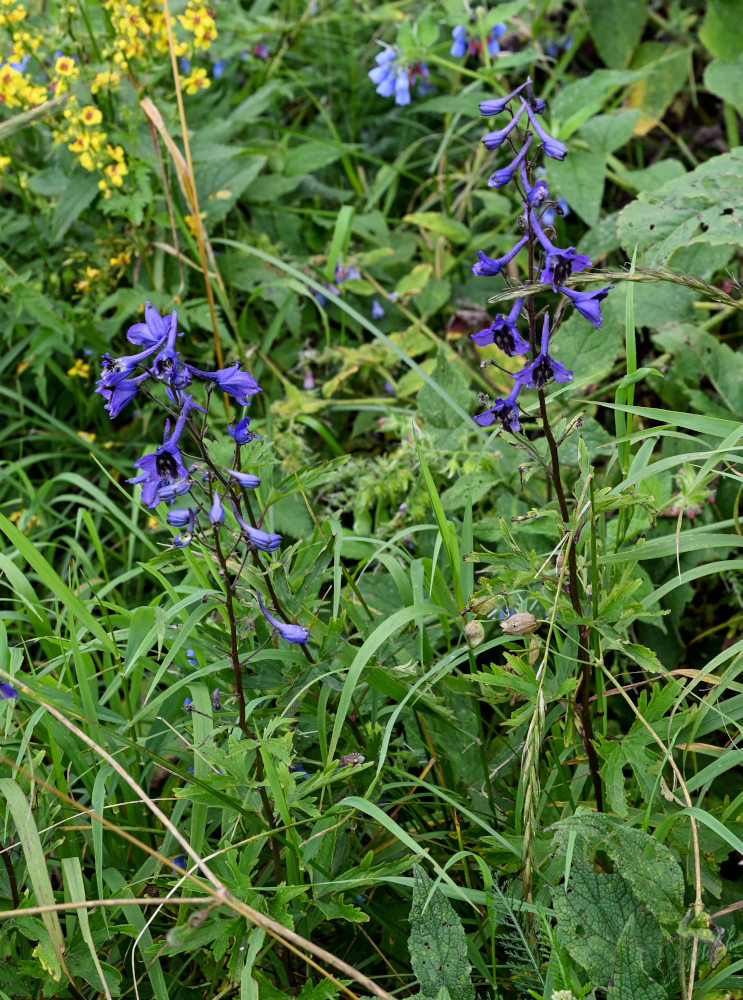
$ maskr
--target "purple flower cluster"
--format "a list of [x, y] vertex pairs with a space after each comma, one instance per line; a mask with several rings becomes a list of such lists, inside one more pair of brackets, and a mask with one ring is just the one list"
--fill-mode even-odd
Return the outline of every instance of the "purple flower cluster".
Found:
[[[249, 549], [273, 553], [281, 545], [281, 536], [264, 530], [243, 516], [243, 508], [250, 512], [246, 491], [260, 486], [260, 476], [241, 470], [241, 450], [259, 436], [249, 429], [250, 417], [244, 416], [226, 429], [235, 446], [232, 468], [223, 468], [214, 464], [208, 456], [205, 437], [209, 398], [213, 390], [221, 390], [241, 406], [248, 405], [253, 395], [262, 391], [254, 377], [238, 363], [216, 370], [202, 370], [182, 360], [177, 348], [177, 314], [162, 315], [147, 301], [144, 322], [134, 324], [127, 332], [128, 340], [142, 349], [137, 353], [116, 358], [104, 354], [96, 391], [104, 397], [109, 417], [115, 418], [141, 390], [154, 399], [153, 388], [162, 383], [175, 421], [166, 420], [162, 444], [138, 458], [133, 465], [140, 473], [127, 481], [142, 486], [142, 503], [152, 509], [162, 501], [171, 505], [167, 515], [168, 524], [181, 530], [172, 541], [174, 549], [189, 546], [203, 519], [202, 541], [209, 546], [209, 532], [217, 532], [224, 526], [230, 511], [241, 539]], [[204, 463], [187, 464], [180, 448], [186, 429], [199, 444]], [[300, 626], [277, 625], [258, 600], [268, 620], [288, 642], [305, 642], [309, 633]], [[195, 381], [207, 384], [207, 408], [201, 407], [187, 390]], [[188, 497], [187, 506], [173, 506], [180, 497]]]
[[[473, 274], [489, 277], [501, 274], [527, 243], [536, 271], [529, 275], [526, 284], [534, 284], [537, 272], [540, 282], [567, 297], [579, 312], [598, 329], [602, 322], [600, 303], [614, 286], [608, 286], [593, 292], [581, 292], [565, 285], [570, 277], [593, 265], [588, 256], [576, 252], [575, 247], [561, 248], [555, 246], [544, 229], [559, 202], [551, 199], [546, 181], [541, 178], [531, 183], [534, 151], [532, 145], [535, 135], [545, 155], [563, 161], [568, 151], [563, 143], [549, 135], [537, 119], [546, 109], [545, 101], [534, 97], [531, 79], [527, 79], [523, 84], [505, 97], [484, 101], [479, 105], [482, 116], [495, 116], [508, 109], [512, 117], [503, 128], [486, 133], [482, 141], [487, 149], [496, 149], [505, 144], [510, 146], [514, 157], [507, 166], [498, 169], [489, 177], [488, 186], [500, 187], [515, 179], [524, 208], [523, 223], [525, 234], [501, 257], [489, 257], [482, 251], [477, 251], [479, 259], [472, 267]], [[505, 430], [513, 432], [520, 430], [517, 398], [523, 388], [541, 389], [550, 381], [566, 382], [572, 379], [572, 372], [549, 355], [550, 339], [557, 327], [550, 329], [549, 313], [545, 313], [537, 351], [533, 297], [518, 297], [507, 315], [498, 314], [490, 326], [471, 335], [478, 347], [494, 344], [510, 356], [531, 354], [531, 360], [513, 375], [514, 387], [505, 399], [497, 398], [492, 406], [474, 418], [481, 426], [489, 426], [498, 419]], [[528, 318], [530, 334], [527, 340], [518, 331], [517, 320], [525, 313]], [[514, 113], [512, 104], [517, 98], [520, 103]]]
[[429, 81], [429, 70], [424, 62], [418, 61], [409, 64], [404, 60], [401, 52], [396, 47], [386, 46], [375, 58], [376, 66], [367, 74], [376, 86], [376, 92], [382, 97], [394, 97], [395, 103], [401, 106], [411, 104], [411, 87], [419, 80], [418, 94], [422, 96], [433, 89]]
[[[480, 36], [473, 34], [460, 24], [452, 29], [453, 42], [450, 49], [451, 57], [461, 58], [468, 54], [475, 55], [483, 51], [483, 40]], [[492, 27], [485, 38], [485, 46], [490, 56], [494, 56], [501, 50], [498, 40], [507, 30], [507, 26], [501, 22]]]

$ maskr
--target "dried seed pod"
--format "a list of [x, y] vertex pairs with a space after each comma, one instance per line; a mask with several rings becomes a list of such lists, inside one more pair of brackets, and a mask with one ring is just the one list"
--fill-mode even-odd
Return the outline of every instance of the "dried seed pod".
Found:
[[518, 636], [530, 634], [536, 631], [539, 625], [537, 618], [532, 613], [520, 612], [511, 615], [500, 623], [502, 630], [509, 635], [516, 635]]
[[473, 649], [480, 645], [484, 639], [484, 629], [481, 623], [476, 620], [471, 620], [465, 625], [464, 632], [468, 646]]

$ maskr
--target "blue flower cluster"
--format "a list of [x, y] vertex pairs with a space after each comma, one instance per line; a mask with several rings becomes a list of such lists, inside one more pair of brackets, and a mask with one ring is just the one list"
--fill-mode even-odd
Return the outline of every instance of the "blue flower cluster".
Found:
[[[219, 389], [240, 405], [247, 405], [254, 395], [262, 391], [254, 377], [238, 363], [213, 371], [200, 369], [183, 361], [176, 347], [179, 336], [176, 311], [163, 317], [148, 300], [145, 310], [145, 321], [129, 327], [127, 340], [143, 349], [137, 353], [114, 358], [107, 354], [103, 356], [96, 392], [104, 397], [110, 418], [118, 416], [140, 391], [154, 399], [153, 389], [159, 383], [163, 384], [174, 422], [166, 420], [162, 444], [138, 458], [133, 464], [140, 473], [127, 481], [142, 486], [142, 502], [151, 509], [164, 501], [172, 506], [167, 514], [167, 523], [182, 530], [172, 539], [174, 548], [184, 548], [191, 543], [202, 518], [204, 528], [216, 533], [225, 523], [230, 512], [240, 538], [249, 549], [273, 553], [281, 545], [281, 535], [262, 530], [242, 514], [251, 510], [245, 491], [260, 486], [260, 476], [242, 470], [242, 449], [259, 436], [249, 429], [250, 417], [245, 416], [226, 428], [235, 445], [233, 467], [223, 468], [212, 463], [204, 443], [210, 394]], [[305, 642], [309, 631], [298, 626], [286, 626], [269, 615], [259, 598], [259, 604], [267, 619], [290, 642]], [[182, 453], [182, 439], [186, 429], [198, 443], [203, 462], [187, 464]], [[187, 390], [195, 381], [205, 383], [207, 388], [207, 409], [198, 404]], [[180, 497], [188, 497], [187, 506], [173, 506]], [[202, 540], [208, 545], [207, 535], [202, 532]], [[198, 423], [195, 414], [203, 415]]]
[[[569, 277], [593, 265], [590, 258], [575, 251], [575, 247], [559, 248], [553, 244], [544, 229], [549, 215], [559, 203], [551, 199], [546, 181], [541, 178], [531, 182], [533, 164], [529, 156], [535, 134], [542, 150], [548, 156], [562, 161], [567, 154], [567, 147], [547, 133], [536, 117], [546, 110], [545, 101], [534, 97], [531, 80], [527, 78], [523, 84], [505, 97], [484, 101], [479, 106], [482, 116], [497, 115], [508, 109], [512, 116], [504, 128], [486, 133], [482, 141], [487, 149], [496, 149], [505, 143], [509, 144], [514, 155], [510, 163], [494, 172], [489, 179], [488, 186], [499, 187], [515, 179], [524, 208], [523, 224], [526, 232], [502, 257], [492, 258], [480, 250], [471, 271], [477, 275], [491, 277], [500, 274], [527, 243], [540, 281], [568, 298], [579, 312], [598, 329], [602, 322], [600, 303], [614, 286], [587, 292], [575, 290], [565, 284]], [[517, 399], [522, 388], [542, 389], [549, 381], [567, 382], [574, 374], [549, 355], [550, 339], [556, 328], [550, 329], [549, 313], [545, 313], [538, 351], [533, 323], [534, 311], [531, 302], [527, 308], [531, 329], [530, 340], [523, 339], [516, 324], [524, 310], [525, 298], [518, 297], [507, 315], [498, 314], [490, 326], [471, 335], [478, 347], [494, 344], [510, 356], [532, 354], [532, 359], [513, 375], [514, 387], [505, 399], [497, 398], [492, 406], [473, 418], [482, 426], [488, 426], [499, 420], [505, 430], [513, 432], [521, 430]], [[518, 98], [520, 103], [515, 113], [510, 105]], [[527, 284], [534, 284], [534, 274], [529, 274]]]
[[376, 66], [367, 74], [376, 85], [376, 92], [382, 97], [393, 97], [397, 105], [408, 105], [411, 101], [411, 87], [419, 80], [418, 92], [421, 97], [433, 89], [429, 81], [429, 70], [424, 62], [418, 61], [409, 64], [404, 60], [401, 52], [396, 47], [386, 46], [375, 58]]
[[[456, 58], [461, 58], [468, 54], [474, 55], [480, 53], [483, 49], [483, 38], [469, 32], [464, 26], [458, 25], [452, 29], [453, 42], [450, 49], [450, 54]], [[491, 28], [485, 39], [485, 46], [490, 56], [494, 56], [501, 50], [498, 40], [507, 30], [507, 26], [501, 22]]]

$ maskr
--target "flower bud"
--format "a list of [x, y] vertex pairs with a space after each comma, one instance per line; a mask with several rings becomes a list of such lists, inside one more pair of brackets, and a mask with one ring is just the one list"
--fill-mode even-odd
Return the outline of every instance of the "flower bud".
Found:
[[480, 645], [484, 639], [484, 629], [481, 623], [476, 620], [471, 620], [465, 625], [464, 632], [468, 646], [473, 649]]
[[501, 628], [506, 634], [519, 636], [530, 634], [536, 631], [539, 625], [537, 618], [532, 613], [520, 612], [512, 615], [500, 622]]

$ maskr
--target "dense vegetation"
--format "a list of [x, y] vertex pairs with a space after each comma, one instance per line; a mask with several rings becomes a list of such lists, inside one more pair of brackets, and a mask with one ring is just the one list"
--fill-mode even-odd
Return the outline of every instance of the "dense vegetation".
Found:
[[166, 1000], [376, 997], [713, 1000], [743, 995], [740, 883], [743, 859], [743, 680], [740, 440], [743, 436], [740, 270], [743, 190], [743, 26], [734, 0], [517, 0], [496, 4], [298, 0], [44, 3], [0, 0], [1, 423], [0, 816], [0, 998], [120, 996]]

